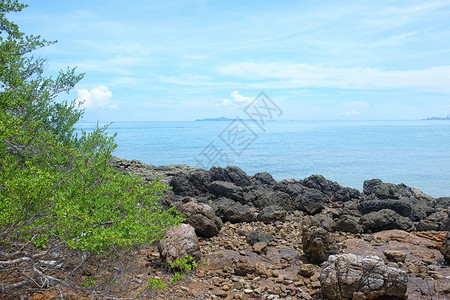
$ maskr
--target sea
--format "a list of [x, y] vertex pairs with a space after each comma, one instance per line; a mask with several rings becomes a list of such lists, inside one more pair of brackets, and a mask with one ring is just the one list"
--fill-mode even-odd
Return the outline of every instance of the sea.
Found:
[[[254, 120], [235, 119], [223, 121], [144, 122], [113, 122], [108, 127], [109, 134], [117, 133], [115, 141], [118, 146], [113, 155], [130, 160], [135, 159], [148, 164], [158, 165], [185, 164], [208, 169], [213, 166], [237, 166], [250, 175], [260, 172], [268, 172], [277, 180], [293, 178], [299, 180], [314, 174], [319, 174], [342, 185], [362, 190], [364, 180], [377, 178], [385, 182], [398, 184], [402, 183], [417, 188], [434, 197], [450, 196], [450, 120], [364, 121], [267, 121], [262, 124]], [[98, 123], [84, 121], [77, 124], [79, 130], [91, 131]]]

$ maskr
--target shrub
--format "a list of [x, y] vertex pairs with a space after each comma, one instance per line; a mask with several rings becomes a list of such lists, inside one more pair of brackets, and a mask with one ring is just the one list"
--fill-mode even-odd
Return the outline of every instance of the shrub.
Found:
[[179, 223], [183, 219], [174, 209], [164, 210], [157, 204], [167, 186], [156, 180], [147, 184], [142, 178], [117, 172], [109, 165], [115, 147], [114, 136], [108, 136], [106, 127], [98, 127], [91, 133], [76, 134], [75, 125], [84, 112], [76, 101], [64, 101], [60, 99], [64, 92], [69, 92], [84, 75], [75, 73], [75, 69], [62, 70], [56, 78], [44, 76], [45, 59], [32, 57], [31, 51], [53, 44], [36, 36], [28, 36], [19, 31], [18, 26], [7, 19], [4, 14], [22, 11], [26, 6], [15, 0], [0, 1], [0, 243], [0, 269], [21, 279], [9, 284], [1, 282], [2, 289], [16, 288], [32, 282], [48, 283], [62, 280], [47, 273], [50, 264], [60, 253], [53, 248], [62, 244], [71, 249], [97, 253], [142, 245], [159, 239], [168, 227]]

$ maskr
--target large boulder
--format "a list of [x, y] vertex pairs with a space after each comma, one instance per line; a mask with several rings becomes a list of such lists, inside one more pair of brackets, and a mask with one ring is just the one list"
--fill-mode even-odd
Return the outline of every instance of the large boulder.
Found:
[[180, 224], [180, 225], [173, 227], [167, 231], [164, 235], [162, 240], [158, 244], [158, 248], [161, 258], [167, 263], [174, 262], [178, 259], [182, 258], [186, 255], [190, 256], [196, 261], [200, 260], [201, 256], [199, 240], [195, 233], [195, 228], [188, 224]]
[[195, 231], [198, 236], [209, 238], [217, 235], [220, 231], [223, 225], [221, 219], [215, 215], [214, 211], [209, 205], [202, 203], [195, 202], [192, 198], [188, 199], [190, 201], [177, 205], [178, 211], [182, 213], [187, 223], [194, 227]]
[[310, 188], [303, 188], [302, 193], [293, 200], [293, 204], [296, 209], [307, 213], [311, 215], [318, 213], [324, 208], [327, 201], [326, 197], [321, 191]]
[[360, 220], [361, 225], [367, 230], [374, 232], [385, 230], [394, 229], [398, 229], [406, 231], [410, 231], [414, 230], [414, 224], [408, 217], [403, 217], [392, 210], [388, 209], [384, 209], [379, 211], [373, 212], [362, 216]]
[[241, 187], [234, 184], [234, 183], [223, 181], [214, 181], [209, 185], [208, 190], [209, 190], [211, 194], [218, 198], [223, 197], [229, 198], [240, 202], [243, 202], [243, 192]]
[[362, 233], [364, 230], [360, 223], [359, 225], [360, 219], [361, 218], [351, 215], [341, 215], [336, 224], [334, 227], [334, 230], [340, 232], [347, 232], [356, 234], [358, 233]]
[[302, 236], [302, 244], [304, 253], [308, 261], [312, 263], [321, 263], [327, 260], [330, 255], [338, 253], [339, 248], [337, 243], [333, 235], [324, 229], [320, 227], [313, 227], [309, 228], [304, 228]]
[[328, 180], [320, 175], [313, 175], [308, 177], [301, 181], [301, 184], [309, 188], [313, 189], [318, 190], [327, 196], [332, 200], [340, 202], [344, 202], [353, 199], [359, 199], [360, 193], [358, 190], [344, 187], [335, 182]]
[[171, 178], [170, 184], [175, 194], [185, 196], [194, 196], [203, 195], [208, 192], [207, 186], [209, 185], [212, 179], [211, 175], [207, 170], [198, 169], [191, 172], [187, 173], [180, 172]]
[[358, 210], [363, 214], [367, 214], [373, 212], [379, 211], [383, 209], [390, 209], [394, 211], [400, 215], [406, 217], [410, 217], [412, 209], [411, 204], [408, 200], [404, 199], [399, 200], [389, 199], [373, 199], [371, 200], [361, 201], [358, 205]]
[[353, 254], [342, 254], [338, 255], [331, 255], [323, 266], [320, 276], [321, 288], [324, 295], [327, 299], [337, 300], [344, 299], [352, 299], [355, 293], [363, 293], [367, 299], [372, 299], [384, 297], [388, 298], [391, 297], [395, 298], [406, 299], [407, 285], [407, 274], [403, 271], [399, 269], [387, 266], [385, 262], [377, 256], [360, 256]]
[[258, 184], [272, 186], [276, 184], [276, 182], [275, 180], [270, 173], [266, 172], [259, 172], [261, 173], [257, 173], [253, 176], [252, 177], [252, 182], [256, 184]]
[[241, 187], [246, 186], [250, 184], [250, 177], [242, 170], [238, 167], [234, 166], [229, 166], [225, 168], [217, 167], [212, 167], [210, 170], [211, 176], [212, 174], [213, 181], [223, 181], [230, 182], [236, 185]]
[[399, 184], [385, 183], [378, 179], [373, 179], [364, 181], [363, 188], [363, 194], [366, 199], [393, 199], [410, 198], [414, 198], [430, 206], [434, 206], [437, 200], [430, 196], [415, 188], [407, 186], [404, 184]]
[[285, 221], [287, 213], [281, 206], [277, 205], [269, 205], [271, 206], [264, 207], [260, 212], [258, 215], [258, 220], [263, 222], [266, 224], [273, 223], [277, 221]]
[[222, 219], [223, 223], [224, 222], [228, 221], [232, 223], [239, 223], [256, 221], [258, 214], [256, 209], [239, 203], [230, 199], [222, 197], [216, 200], [212, 204], [212, 206], [215, 211], [215, 214]]

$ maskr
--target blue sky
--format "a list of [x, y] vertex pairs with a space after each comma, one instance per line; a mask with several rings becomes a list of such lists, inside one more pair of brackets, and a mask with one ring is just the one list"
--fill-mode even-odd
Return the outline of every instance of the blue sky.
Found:
[[199, 118], [226, 116], [232, 118], [238, 116], [244, 117], [243, 108], [263, 90], [283, 111], [282, 120], [334, 120], [417, 119], [450, 114], [450, 1], [199, 1], [152, 1], [80, 0], [76, 1], [28, 0], [29, 7], [21, 13], [9, 16], [27, 33], [38, 34], [50, 40], [58, 40], [57, 44], [40, 50], [37, 54], [48, 59], [47, 71], [51, 74], [67, 67], [78, 66], [78, 70], [87, 74], [68, 98], [85, 100], [85, 120], [126, 121], [193, 120]]

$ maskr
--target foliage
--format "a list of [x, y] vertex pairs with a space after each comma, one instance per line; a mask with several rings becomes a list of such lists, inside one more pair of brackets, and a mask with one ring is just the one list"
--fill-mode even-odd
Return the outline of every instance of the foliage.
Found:
[[85, 274], [82, 278], [82, 282], [80, 284], [81, 287], [91, 287], [95, 286], [96, 282], [96, 280], [88, 278], [90, 277], [86, 275]]
[[156, 289], [167, 289], [167, 285], [166, 284], [162, 279], [158, 278], [151, 278], [146, 286], [147, 288]]
[[75, 125], [82, 117], [84, 112], [79, 103], [60, 99], [64, 93], [68, 93], [82, 78], [84, 74], [76, 74], [76, 69], [67, 69], [54, 78], [44, 75], [45, 59], [32, 57], [32, 51], [53, 44], [37, 36], [26, 35], [19, 31], [19, 27], [4, 16], [8, 13], [19, 12], [27, 6], [15, 0], [0, 0], [0, 256], [2, 264], [12, 264], [10, 259], [24, 253], [24, 246], [33, 243], [36, 247], [46, 248], [52, 240], [62, 242], [70, 248], [84, 251], [99, 252], [144, 244], [158, 240], [168, 227], [181, 222], [182, 218], [174, 209], [164, 210], [157, 204], [167, 186], [156, 180], [147, 184], [142, 178], [117, 172], [109, 164], [115, 147], [114, 136], [108, 136], [106, 127], [97, 127], [92, 133], [76, 132]]
[[187, 254], [183, 257], [179, 258], [172, 262], [169, 262], [170, 267], [175, 270], [180, 270], [175, 272], [171, 280], [171, 282], [175, 282], [179, 280], [184, 277], [184, 274], [189, 272], [196, 268], [197, 267], [197, 263], [193, 257]]

